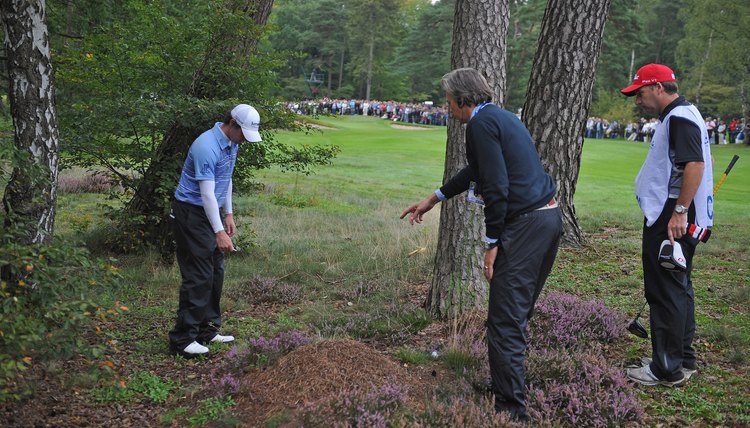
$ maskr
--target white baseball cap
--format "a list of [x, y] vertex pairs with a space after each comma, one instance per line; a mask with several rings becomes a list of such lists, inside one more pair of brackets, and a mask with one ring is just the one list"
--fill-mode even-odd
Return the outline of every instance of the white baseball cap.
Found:
[[232, 109], [231, 114], [232, 117], [241, 128], [245, 139], [250, 142], [260, 142], [262, 139], [259, 133], [260, 120], [260, 116], [256, 109], [249, 105], [245, 104], [240, 104]]

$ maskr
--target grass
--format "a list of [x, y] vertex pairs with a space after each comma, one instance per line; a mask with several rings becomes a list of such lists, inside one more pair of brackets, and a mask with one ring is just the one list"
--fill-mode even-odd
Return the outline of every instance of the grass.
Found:
[[[404, 208], [437, 188], [442, 180], [446, 128], [393, 129], [388, 121], [362, 117], [320, 118], [316, 123], [333, 128], [307, 134], [279, 132], [279, 141], [295, 144], [337, 144], [342, 150], [331, 166], [322, 167], [310, 176], [268, 170], [257, 174], [266, 187], [261, 193], [235, 195], [235, 218], [244, 237], [242, 251], [227, 258], [223, 305], [226, 331], [239, 337], [273, 336], [276, 332], [304, 328], [324, 336], [376, 340], [397, 346], [393, 356], [402, 361], [418, 364], [431, 360], [427, 350], [412, 348], [406, 340], [430, 322], [419, 306], [424, 298], [424, 285], [431, 275], [439, 221], [438, 211], [427, 214], [423, 226], [412, 226], [398, 217]], [[734, 153], [742, 157], [716, 196], [716, 226], [710, 243], [701, 244], [696, 257], [694, 278], [697, 306], [698, 331], [696, 340], [701, 374], [684, 389], [643, 389], [642, 398], [651, 416], [669, 418], [679, 414], [692, 425], [720, 425], [729, 422], [750, 423], [747, 413], [750, 385], [747, 354], [750, 350], [749, 302], [750, 234], [747, 197], [750, 193], [750, 151], [747, 146], [712, 146], [717, 180]], [[640, 242], [642, 218], [633, 194], [633, 183], [648, 148], [644, 143], [588, 139], [585, 144], [575, 200], [578, 217], [589, 242], [580, 249], [562, 249], [546, 290], [559, 290], [598, 300], [627, 314], [635, 314], [643, 302]], [[162, 356], [177, 300], [179, 272], [176, 266], [160, 266], [156, 257], [130, 256], [119, 259], [128, 281], [112, 294], [131, 308], [128, 316], [109, 334], [118, 341], [136, 343], [130, 363], [145, 371], [169, 357]], [[62, 238], [75, 238], [106, 227], [106, 220], [97, 215], [98, 204], [106, 200], [99, 194], [60, 194], [57, 231]], [[205, 400], [196, 405], [205, 411], [196, 414], [170, 400], [164, 411], [165, 423], [181, 420], [193, 426], [208, 423], [197, 414], [223, 419], [234, 403], [225, 399]], [[649, 342], [634, 339], [620, 354], [631, 360], [650, 352]], [[472, 363], [465, 355], [448, 353], [439, 358], [458, 372]], [[138, 381], [160, 393], [177, 385], [159, 383], [158, 379], [143, 377]], [[258, 304], [281, 306], [270, 315], [254, 311]], [[268, 425], [282, 424], [288, 416], [282, 413]], [[263, 284], [267, 293], [260, 295], [247, 294]]]

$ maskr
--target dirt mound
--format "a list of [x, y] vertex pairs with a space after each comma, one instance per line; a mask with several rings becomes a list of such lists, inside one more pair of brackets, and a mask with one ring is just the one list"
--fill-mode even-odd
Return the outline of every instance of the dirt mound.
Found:
[[236, 412], [244, 426], [263, 426], [265, 420], [285, 409], [292, 411], [308, 406], [328, 403], [339, 394], [357, 387], [365, 391], [391, 383], [402, 385], [408, 388], [409, 396], [420, 400], [425, 396], [428, 386], [419, 374], [413, 374], [405, 367], [373, 349], [359, 342], [351, 340], [327, 340], [301, 347], [283, 357], [273, 366], [249, 373], [243, 380], [242, 390], [236, 398]]

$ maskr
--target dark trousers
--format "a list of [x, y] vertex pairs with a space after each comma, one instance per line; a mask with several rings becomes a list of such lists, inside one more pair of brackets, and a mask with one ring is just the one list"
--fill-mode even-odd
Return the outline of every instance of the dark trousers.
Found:
[[510, 220], [501, 236], [490, 289], [487, 331], [490, 368], [496, 411], [509, 411], [514, 418], [522, 420], [526, 419], [524, 355], [527, 343], [526, 332], [527, 324], [532, 315], [534, 306], [554, 263], [562, 231], [560, 209], [554, 208], [527, 213]]
[[[695, 332], [695, 312], [694, 293], [691, 279], [692, 261], [697, 241], [691, 237], [686, 236], [679, 240], [687, 263], [687, 272], [672, 272], [662, 268], [658, 261], [658, 256], [661, 244], [667, 237], [667, 227], [676, 203], [676, 199], [668, 199], [660, 216], [651, 227], [647, 227], [644, 220], [642, 244], [642, 259], [644, 275], [645, 296], [650, 308], [650, 321], [653, 362], [649, 368], [658, 378], [670, 381], [682, 379], [681, 367], [694, 369], [696, 365], [695, 351], [692, 345]], [[695, 217], [694, 205], [691, 205], [688, 215], [688, 222], [693, 224]]]
[[221, 324], [220, 300], [223, 286], [224, 272], [224, 254], [218, 250], [215, 235], [206, 215], [203, 207], [176, 201], [172, 205], [172, 210], [177, 259], [180, 269], [182, 279], [179, 296], [179, 304], [175, 326], [169, 333], [170, 346], [174, 349], [181, 350], [194, 341], [201, 343], [207, 343], [216, 335]]

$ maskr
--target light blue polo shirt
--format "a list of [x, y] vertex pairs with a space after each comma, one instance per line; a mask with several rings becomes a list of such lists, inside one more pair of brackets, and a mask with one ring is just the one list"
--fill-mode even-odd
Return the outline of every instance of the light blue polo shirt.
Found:
[[175, 194], [176, 200], [199, 206], [203, 206], [200, 192], [199, 181], [215, 180], [215, 196], [220, 208], [224, 204], [236, 161], [239, 145], [231, 144], [220, 128], [221, 122], [217, 122], [214, 127], [200, 135], [192, 144], [182, 169], [181, 176]]

